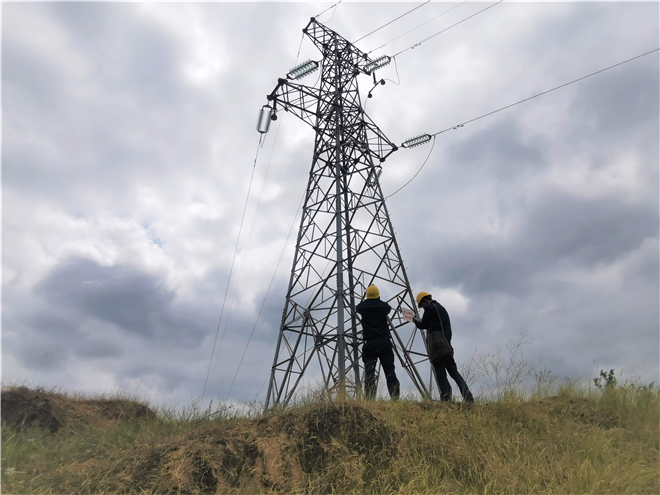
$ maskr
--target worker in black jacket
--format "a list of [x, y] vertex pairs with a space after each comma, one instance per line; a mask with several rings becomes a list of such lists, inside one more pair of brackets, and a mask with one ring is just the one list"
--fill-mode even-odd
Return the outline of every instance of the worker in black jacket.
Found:
[[[424, 313], [422, 318], [413, 320], [416, 326], [421, 329], [428, 329], [429, 333], [436, 331], [444, 331], [445, 336], [450, 343], [452, 336], [451, 323], [447, 310], [439, 303], [432, 299], [431, 293], [421, 292], [416, 297], [418, 307], [424, 309]], [[447, 378], [447, 373], [451, 376], [458, 386], [464, 401], [474, 403], [474, 398], [465, 381], [458, 371], [455, 361], [453, 356], [431, 364], [434, 368], [436, 378], [442, 401], [447, 401], [451, 400], [452, 394], [451, 386]]]
[[399, 399], [400, 385], [395, 373], [393, 345], [390, 336], [390, 325], [387, 316], [392, 309], [387, 302], [381, 301], [379, 289], [374, 285], [367, 287], [366, 298], [356, 306], [356, 312], [361, 315], [364, 343], [362, 353], [362, 358], [365, 369], [365, 394], [368, 399], [374, 399], [377, 391], [376, 370], [377, 360], [379, 360], [384, 371], [389, 392], [392, 399]]

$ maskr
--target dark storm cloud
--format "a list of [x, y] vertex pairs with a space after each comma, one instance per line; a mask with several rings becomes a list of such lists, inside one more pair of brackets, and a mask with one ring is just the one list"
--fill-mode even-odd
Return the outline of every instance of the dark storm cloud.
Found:
[[636, 249], [648, 238], [658, 238], [658, 213], [651, 204], [631, 204], [616, 197], [604, 197], [590, 198], [578, 197], [563, 193], [552, 193], [545, 196], [533, 207], [523, 226], [517, 243], [523, 252], [528, 253], [533, 257], [533, 264], [541, 267], [550, 266], [556, 263], [567, 263], [587, 269], [598, 264], [610, 264]]
[[70, 258], [59, 264], [35, 287], [35, 291], [55, 307], [75, 308], [81, 316], [95, 318], [113, 324], [127, 332], [148, 339], [153, 339], [185, 346], [198, 346], [206, 332], [188, 315], [179, 313], [175, 307], [175, 294], [165, 287], [157, 277], [133, 267], [117, 265], [109, 266], [102, 266], [95, 262], [84, 258]]
[[490, 125], [481, 131], [475, 133], [464, 141], [451, 145], [446, 151], [447, 155], [445, 163], [449, 167], [460, 167], [473, 173], [484, 175], [493, 176], [501, 181], [512, 180], [515, 176], [540, 169], [548, 162], [543, 153], [543, 143], [526, 143], [521, 137], [522, 130], [519, 123], [510, 115], [499, 120], [497, 124]]
[[74, 351], [77, 356], [83, 359], [94, 359], [117, 358], [123, 355], [123, 348], [119, 345], [111, 341], [97, 338], [90, 338], [92, 339], [85, 340], [77, 344]]
[[620, 67], [606, 73], [597, 79], [589, 79], [576, 88], [576, 97], [572, 100], [571, 110], [576, 117], [574, 121], [581, 124], [572, 124], [572, 132], [566, 134], [574, 144], [578, 137], [588, 132], [599, 140], [611, 144], [623, 141], [639, 133], [640, 127], [625, 124], [633, 121], [639, 125], [648, 123], [647, 132], [655, 132], [654, 137], [657, 136], [659, 115], [657, 110], [660, 104], [658, 90], [659, 78], [657, 57], [644, 64], [639, 61], [630, 62], [625, 68]]
[[640, 172], [657, 184], [658, 158], [657, 136], [660, 129], [658, 109], [660, 102], [658, 98], [658, 87], [660, 83], [657, 58], [644, 65], [639, 61], [631, 62], [625, 71], [619, 68], [605, 74], [599, 80], [588, 80], [575, 89], [577, 93], [571, 104], [571, 114], [576, 117], [572, 120], [565, 134], [565, 142], [577, 147], [588, 135], [590, 144], [594, 147], [594, 157], [589, 165], [597, 169], [611, 165], [614, 158], [623, 159], [613, 154], [618, 146], [626, 142], [630, 150], [634, 150], [644, 163]]
[[[660, 265], [660, 257], [651, 242], [641, 255], [628, 264], [623, 274], [623, 289], [626, 290], [637, 286], [646, 287], [649, 289], [660, 289], [659, 285]], [[656, 309], [660, 308], [659, 304]]]
[[[267, 286], [256, 292], [254, 300], [257, 310], [261, 309], [261, 313], [258, 324], [255, 330], [255, 339], [268, 343], [273, 342], [273, 336], [277, 335], [279, 331], [282, 318], [289, 279], [286, 273], [288, 267], [281, 266], [271, 288], [266, 295]], [[263, 308], [260, 307], [263, 303]], [[264, 296], [266, 298], [264, 303]]]
[[187, 376], [185, 372], [177, 368], [161, 362], [145, 364], [130, 364], [118, 374], [122, 378], [144, 379], [150, 377], [154, 378], [163, 389], [169, 392], [176, 390], [183, 383], [187, 381]]
[[[35, 299], [32, 294], [26, 293], [13, 286], [9, 291], [5, 285], [3, 292], [2, 331], [3, 354], [6, 353], [19, 361], [28, 369], [35, 371], [65, 370], [69, 361], [71, 345], [79, 342], [83, 339], [80, 329], [80, 321], [74, 318], [69, 308], [56, 307], [48, 308]], [[3, 370], [5, 365], [3, 361]]]
[[[539, 60], [543, 60], [546, 70], [545, 77], [533, 82], [536, 87], [530, 87], [530, 95], [548, 88], [542, 87], [543, 79], [551, 80], [556, 76], [559, 84], [655, 48], [652, 38], [658, 34], [658, 19], [659, 8], [657, 2], [627, 2], [625, 6], [620, 2], [573, 2], [569, 5], [563, 2], [533, 3], [505, 3], [498, 8], [507, 9], [514, 16], [521, 11], [537, 17], [533, 29], [536, 35], [526, 37], [525, 42], [509, 47], [516, 52], [511, 59], [521, 62], [526, 69], [533, 70]], [[618, 72], [625, 72], [630, 69], [629, 63], [624, 69]], [[512, 84], [516, 85], [520, 81], [514, 80]]]
[[43, 309], [31, 311], [24, 319], [25, 323], [32, 328], [37, 329], [45, 334], [58, 336], [58, 338], [72, 339], [76, 338], [80, 335], [78, 322], [72, 320], [70, 308], [66, 305], [62, 306], [58, 305], [47, 310]]
[[[657, 351], [660, 340], [658, 332], [658, 320], [660, 316], [658, 305], [658, 274], [656, 270], [654, 283], [629, 285], [623, 290], [616, 290], [616, 284], [605, 283], [600, 287], [587, 286], [580, 284], [565, 284], [555, 290], [548, 290], [548, 279], [553, 275], [547, 274], [541, 289], [526, 297], [500, 309], [507, 321], [520, 321], [519, 331], [528, 330], [533, 344], [528, 357], [535, 362], [545, 362], [546, 358], [563, 361], [563, 365], [552, 370], [574, 377], [589, 377], [597, 374], [594, 367], [613, 368], [626, 368], [627, 373], [635, 369], [653, 376], [657, 371], [653, 365], [657, 358]], [[526, 312], [526, 308], [538, 308], [543, 306], [547, 309], [523, 319], [518, 314]], [[579, 353], [566, 352], [567, 349], [580, 349]]]
[[460, 361], [468, 364], [471, 353], [490, 353], [499, 345], [506, 346], [509, 341], [516, 341], [525, 333], [527, 345], [521, 347], [525, 361], [548, 369], [560, 377], [589, 378], [597, 375], [597, 367], [608, 369], [616, 368], [620, 371], [624, 362], [627, 374], [633, 369], [648, 376], [656, 376], [653, 363], [657, 361], [657, 351], [660, 340], [658, 333], [658, 275], [656, 271], [654, 283], [629, 285], [623, 290], [618, 290], [616, 282], [606, 278], [600, 285], [594, 285], [589, 275], [583, 275], [582, 282], [561, 281], [562, 277], [572, 274], [566, 271], [548, 271], [537, 276], [534, 284], [524, 293], [512, 295], [503, 292], [481, 293], [471, 296], [467, 314], [452, 315], [452, 325]]
[[28, 369], [36, 371], [64, 371], [68, 365], [70, 357], [71, 345], [80, 341], [80, 336], [76, 327], [76, 323], [67, 318], [62, 318], [55, 315], [44, 315], [40, 318], [3, 318], [3, 331], [2, 335], [3, 351], [8, 353], [23, 364]]
[[438, 262], [431, 273], [445, 285], [462, 288], [468, 296], [483, 292], [499, 292], [521, 294], [528, 290], [533, 283], [536, 276], [548, 270], [561, 269], [589, 268], [613, 263], [639, 247], [646, 239], [658, 237], [658, 213], [648, 204], [629, 204], [615, 197], [584, 198], [556, 191], [548, 191], [545, 195], [526, 208], [524, 216], [510, 236], [484, 236], [479, 239], [469, 239], [459, 244], [440, 240], [434, 243]]

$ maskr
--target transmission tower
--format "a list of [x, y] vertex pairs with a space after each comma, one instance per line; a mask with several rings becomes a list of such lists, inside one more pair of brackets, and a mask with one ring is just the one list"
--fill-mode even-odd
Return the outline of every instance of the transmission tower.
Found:
[[[426, 335], [403, 317], [403, 312], [416, 313], [416, 306], [379, 181], [382, 163], [397, 148], [366, 115], [361, 105], [356, 76], [363, 74], [371, 76], [376, 84], [375, 70], [389, 63], [387, 55], [373, 60], [341, 36], [312, 18], [303, 31], [323, 54], [321, 62], [308, 61], [292, 69], [285, 78], [279, 79], [260, 115], [258, 130], [264, 134], [280, 109], [290, 112], [311, 126], [315, 132], [315, 145], [293, 262], [266, 399], [266, 407], [288, 404], [301, 386], [320, 386], [353, 397], [360, 396], [362, 365], [359, 348], [362, 342], [360, 321], [354, 309], [370, 284], [377, 284], [383, 298], [394, 308], [390, 321], [395, 353], [419, 393], [425, 398], [431, 395], [430, 383], [426, 386], [419, 371], [420, 363], [428, 360], [425, 345]], [[321, 72], [319, 88], [305, 86], [295, 81], [319, 68]], [[317, 376], [317, 382], [311, 382], [311, 376]]]

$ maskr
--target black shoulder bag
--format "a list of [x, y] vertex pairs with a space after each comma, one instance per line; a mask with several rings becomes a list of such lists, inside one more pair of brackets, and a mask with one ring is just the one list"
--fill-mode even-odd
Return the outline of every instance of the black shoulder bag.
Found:
[[437, 363], [453, 357], [454, 351], [450, 343], [446, 337], [439, 312], [437, 307], [434, 303], [433, 306], [437, 314], [440, 325], [440, 330], [429, 332], [428, 337], [428, 344], [429, 359], [432, 364], [436, 364]]

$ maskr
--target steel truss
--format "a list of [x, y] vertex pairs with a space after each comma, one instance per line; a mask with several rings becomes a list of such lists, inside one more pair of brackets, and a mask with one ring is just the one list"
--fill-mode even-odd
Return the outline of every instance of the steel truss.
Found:
[[[430, 397], [431, 390], [424, 383], [418, 370], [420, 363], [427, 361], [425, 333], [403, 319], [402, 310], [407, 309], [416, 313], [416, 306], [379, 181], [382, 162], [397, 149], [363, 111], [358, 90], [357, 75], [369, 73], [369, 57], [339, 35], [312, 18], [303, 31], [322, 53], [320, 88], [305, 86], [288, 79], [281, 79], [268, 98], [273, 112], [283, 109], [297, 116], [315, 130], [315, 146], [293, 263], [266, 399], [266, 407], [288, 404], [302, 386], [322, 387], [355, 397], [360, 396], [360, 377], [363, 371], [359, 350], [362, 340], [358, 316], [353, 310], [371, 283], [378, 285], [382, 296], [394, 309], [390, 322], [395, 352], [401, 365], [422, 397]], [[311, 374], [316, 374], [318, 382], [310, 383]]]

